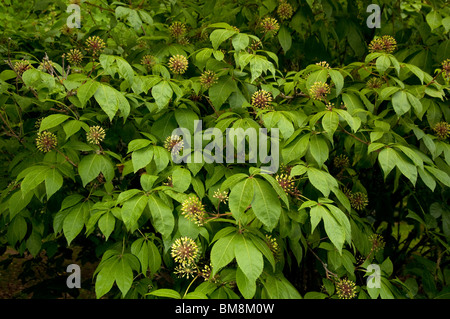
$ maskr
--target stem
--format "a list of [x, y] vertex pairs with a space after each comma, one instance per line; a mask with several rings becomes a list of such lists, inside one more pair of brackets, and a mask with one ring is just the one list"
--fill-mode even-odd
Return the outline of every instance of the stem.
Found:
[[443, 73], [443, 70], [440, 71], [440, 72], [435, 75], [431, 81], [427, 84], [426, 85], [425, 87], [427, 87], [433, 83], [434, 83], [436, 79], [439, 75]]
[[319, 260], [323, 267], [326, 273], [326, 276], [328, 280], [329, 278], [329, 274], [337, 278], [338, 278], [338, 275], [332, 272], [327, 268], [327, 264], [322, 261], [312, 249], [308, 246], [307, 247], [315, 257]]
[[342, 130], [345, 133], [351, 136], [355, 139], [362, 143], [367, 144], [365, 145], [369, 145], [372, 143], [363, 140], [359, 138], [353, 134], [344, 129], [342, 125], [340, 123], [339, 126]]
[[197, 274], [188, 286], [183, 296], [183, 300], [184, 298], [189, 290], [189, 289], [194, 282], [199, 276], [198, 274]]
[[0, 113], [0, 118], [5, 125], [6, 125], [10, 132], [9, 136], [10, 135], [14, 137], [21, 143], [24, 145], [25, 145], [23, 141], [14, 131], [10, 126], [9, 124], [3, 116], [1, 112]]
[[67, 161], [75, 167], [77, 167], [77, 163], [76, 165], [68, 156], [63, 153], [58, 149], [55, 149], [58, 153], [62, 155]]

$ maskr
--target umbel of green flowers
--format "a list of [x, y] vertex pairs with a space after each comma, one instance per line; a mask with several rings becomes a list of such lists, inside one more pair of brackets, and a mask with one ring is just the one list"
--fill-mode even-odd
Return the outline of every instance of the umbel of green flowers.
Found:
[[195, 196], [190, 196], [189, 198], [185, 200], [182, 204], [182, 214], [188, 219], [200, 226], [204, 225], [206, 216], [206, 212], [204, 206], [199, 198]]
[[90, 127], [88, 132], [86, 133], [87, 137], [87, 140], [89, 143], [99, 145], [104, 139], [106, 134], [104, 129], [102, 127], [98, 126], [92, 126], [94, 127]]
[[43, 131], [39, 133], [36, 139], [36, 145], [38, 149], [42, 152], [46, 153], [50, 151], [56, 147], [57, 145], [57, 139], [56, 135], [50, 132], [46, 131]]
[[175, 262], [185, 265], [193, 264], [199, 256], [199, 250], [198, 246], [195, 241], [188, 237], [182, 237], [175, 240], [171, 247], [171, 256], [174, 258]]
[[177, 55], [170, 57], [168, 65], [170, 70], [175, 74], [184, 74], [186, 71], [188, 67], [188, 61], [186, 57], [182, 55], [177, 54]]
[[340, 279], [336, 284], [336, 293], [340, 299], [351, 299], [355, 297], [357, 289], [355, 283], [352, 281], [348, 279]]
[[257, 108], [265, 109], [269, 107], [272, 101], [272, 97], [270, 93], [264, 90], [259, 90], [254, 93], [253, 94], [251, 98], [251, 105]]

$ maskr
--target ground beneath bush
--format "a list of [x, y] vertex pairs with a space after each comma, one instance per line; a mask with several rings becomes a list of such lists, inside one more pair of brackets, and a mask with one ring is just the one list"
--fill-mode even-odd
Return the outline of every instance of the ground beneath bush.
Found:
[[[95, 298], [95, 294], [92, 288], [92, 276], [96, 268], [97, 264], [88, 263], [81, 265], [77, 258], [80, 247], [73, 250], [72, 258], [64, 258], [60, 267], [62, 271], [55, 271], [55, 265], [46, 262], [48, 258], [43, 250], [38, 256], [34, 257], [27, 253], [21, 256], [16, 250], [8, 249], [0, 258], [0, 299], [20, 299], [43, 298], [70, 299], [76, 298], [87, 299]], [[67, 278], [70, 274], [65, 272], [67, 267], [71, 263], [79, 264], [81, 268], [81, 289], [74, 288], [72, 289], [67, 288], [66, 282]]]

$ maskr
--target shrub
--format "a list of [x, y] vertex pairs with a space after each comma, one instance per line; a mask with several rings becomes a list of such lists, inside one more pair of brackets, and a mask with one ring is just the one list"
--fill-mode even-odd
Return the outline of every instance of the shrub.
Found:
[[[2, 138], [1, 142], [0, 219], [1, 245], [37, 256], [42, 253], [54, 264], [60, 251], [81, 246], [83, 260], [99, 263], [94, 274], [96, 297], [151, 298], [166, 297], [219, 298], [440, 298], [449, 294], [450, 184], [449, 40], [450, 8], [437, 0], [431, 5], [418, 1], [384, 4], [380, 29], [367, 28], [366, 4], [361, 1], [187, 1], [170, 2], [116, 1], [110, 5], [95, 0], [81, 2], [81, 28], [69, 28], [65, 0], [30, 3], [25, 9], [4, 0], [0, 53], [5, 63], [0, 79]], [[243, 139], [247, 149], [255, 145], [251, 130], [258, 132], [256, 138], [268, 137], [272, 159], [279, 157], [280, 165], [275, 172], [262, 169], [268, 158], [247, 153], [241, 163], [218, 150], [234, 151], [228, 144], [218, 145], [230, 128], [247, 134]], [[207, 135], [216, 141], [214, 152], [198, 154], [196, 147], [207, 150]], [[192, 162], [173, 160], [192, 151]], [[173, 133], [183, 127], [190, 136]], [[205, 140], [195, 140], [200, 131]]]

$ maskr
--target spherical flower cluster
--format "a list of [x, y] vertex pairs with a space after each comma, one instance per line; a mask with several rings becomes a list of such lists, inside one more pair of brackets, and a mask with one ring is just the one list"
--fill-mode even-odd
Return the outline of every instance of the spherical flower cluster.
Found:
[[340, 279], [336, 284], [336, 292], [339, 298], [342, 299], [351, 299], [355, 297], [356, 295], [357, 288], [354, 282], [348, 279]]
[[208, 70], [206, 71], [204, 71], [200, 77], [200, 82], [203, 87], [207, 89], [211, 87], [213, 84], [217, 83], [218, 78], [215, 72]]
[[100, 126], [92, 126], [94, 127], [89, 127], [89, 131], [86, 134], [87, 139], [88, 143], [99, 145], [104, 139], [106, 134], [105, 135], [105, 130]]
[[83, 57], [83, 55], [81, 51], [77, 49], [71, 49], [68, 53], [64, 55], [69, 63], [75, 65], [80, 65], [82, 61]]
[[97, 36], [90, 36], [86, 41], [86, 50], [91, 51], [93, 56], [97, 56], [106, 46], [105, 42], [99, 37]]
[[141, 64], [146, 67], [149, 68], [153, 67], [156, 63], [156, 58], [152, 55], [144, 55], [141, 60]]
[[392, 53], [396, 50], [397, 46], [397, 42], [396, 41], [392, 36], [386, 35], [384, 37], [378, 38], [373, 39], [369, 45], [369, 51], [372, 53], [377, 52]]
[[170, 70], [175, 74], [184, 74], [186, 71], [188, 67], [188, 61], [186, 57], [182, 55], [175, 55], [170, 58], [169, 61], [168, 65]]
[[292, 6], [288, 3], [282, 0], [277, 9], [277, 13], [281, 20], [286, 20], [291, 18], [293, 14], [293, 10]]
[[335, 157], [334, 160], [334, 166], [337, 168], [345, 168], [349, 166], [349, 159], [346, 155], [342, 154], [340, 155]]
[[315, 64], [325, 69], [330, 69], [329, 63], [325, 61], [321, 61], [319, 62], [318, 62]]
[[444, 78], [448, 81], [450, 81], [450, 59], [446, 59], [446, 60], [442, 62], [442, 69]]
[[265, 238], [266, 236], [265, 241], [270, 250], [274, 256], [275, 258], [279, 257], [280, 251], [279, 246], [277, 242], [276, 238], [274, 238], [270, 235], [267, 235], [266, 233]]
[[204, 226], [206, 214], [204, 206], [199, 198], [195, 196], [190, 196], [189, 198], [185, 200], [182, 204], [182, 210], [181, 208], [182, 213], [187, 219], [192, 221], [199, 226]]
[[164, 143], [164, 148], [165, 148], [170, 152], [177, 154], [183, 149], [184, 143], [182, 137], [181, 137], [177, 135], [172, 135], [167, 137]]
[[272, 97], [270, 93], [264, 90], [259, 90], [254, 93], [253, 94], [251, 98], [251, 105], [258, 108], [265, 109], [269, 107], [272, 101]]
[[228, 193], [227, 191], [223, 191], [221, 192], [218, 190], [216, 190], [213, 195], [213, 197], [219, 200], [219, 202], [221, 202], [226, 203], [224, 202], [228, 201]]
[[330, 89], [329, 85], [326, 83], [322, 82], [318, 81], [320, 82], [316, 82], [311, 86], [310, 91], [310, 95], [313, 99], [320, 100], [325, 100], [327, 95], [331, 92]]
[[442, 122], [437, 123], [433, 129], [435, 131], [436, 135], [440, 140], [444, 140], [448, 138], [450, 135], [450, 124], [446, 122], [442, 121]]
[[384, 248], [385, 244], [385, 242], [382, 236], [378, 234], [373, 234], [369, 236], [369, 241], [371, 242], [372, 246], [372, 250], [375, 252], [379, 251], [379, 250]]
[[57, 139], [56, 135], [50, 132], [46, 131], [41, 131], [43, 132], [38, 133], [38, 137], [36, 139], [36, 143], [38, 150], [39, 150], [45, 153], [49, 152], [57, 146]]
[[172, 37], [177, 39], [184, 36], [186, 33], [186, 26], [184, 23], [176, 21], [177, 22], [172, 23], [169, 28], [169, 32]]
[[260, 27], [263, 31], [265, 33], [276, 34], [278, 31], [280, 27], [277, 20], [273, 18], [267, 17], [260, 22]]
[[21, 60], [23, 61], [17, 61], [14, 65], [14, 69], [16, 73], [20, 76], [27, 70], [31, 69], [32, 67], [29, 61], [25, 60]]
[[180, 237], [182, 238], [177, 238], [171, 247], [171, 255], [178, 264], [185, 265], [189, 265], [195, 263], [199, 255], [199, 250], [198, 246], [195, 241], [188, 237]]
[[249, 52], [253, 52], [257, 50], [262, 48], [262, 46], [263, 46], [261, 41], [258, 41], [252, 40], [252, 42], [249, 47]]
[[290, 193], [293, 191], [294, 187], [294, 182], [291, 176], [290, 176], [286, 174], [280, 174], [282, 175], [277, 175], [275, 178], [281, 187], [286, 193]]
[[382, 79], [374, 77], [373, 77], [367, 81], [366, 86], [367, 88], [372, 89], [376, 89], [381, 88], [384, 83], [385, 83]]
[[39, 118], [38, 118], [35, 123], [35, 128], [38, 129], [39, 129], [43, 119], [45, 118], [43, 117]]
[[52, 73], [55, 63], [53, 61], [47, 60], [43, 60], [38, 67], [38, 70], [48, 73]]
[[174, 270], [174, 273], [180, 278], [181, 278], [185, 277], [186, 279], [193, 278], [197, 273], [197, 269], [195, 265], [193, 264], [186, 264], [182, 263], [182, 264], [177, 265]]
[[349, 194], [349, 198], [351, 206], [352, 207], [357, 210], [363, 210], [368, 204], [368, 198], [366, 194], [361, 192], [357, 192], [355, 193], [351, 193]]

